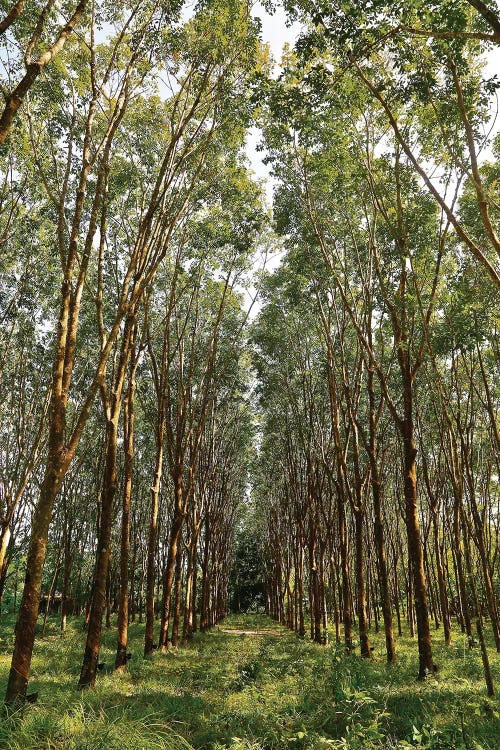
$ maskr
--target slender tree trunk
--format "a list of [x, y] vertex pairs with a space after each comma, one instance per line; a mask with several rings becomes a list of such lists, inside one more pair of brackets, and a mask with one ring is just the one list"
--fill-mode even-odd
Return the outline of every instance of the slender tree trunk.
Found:
[[129, 382], [124, 407], [124, 478], [123, 483], [121, 537], [120, 558], [120, 584], [118, 610], [117, 635], [117, 651], [115, 661], [115, 670], [124, 670], [127, 664], [128, 625], [129, 619], [129, 563], [130, 541], [130, 513], [132, 490], [134, 443], [134, 408], [135, 386], [135, 369], [136, 363], [132, 354], [133, 359], [130, 369]]
[[401, 600], [401, 591], [399, 585], [399, 579], [397, 567], [397, 557], [394, 560], [394, 597], [396, 613], [396, 617], [398, 626], [398, 636], [401, 637], [402, 635], [401, 606], [400, 607]]
[[65, 549], [64, 557], [63, 578], [61, 609], [61, 620], [60, 625], [61, 633], [66, 632], [67, 622], [67, 617], [69, 613], [69, 587], [72, 563], [72, 555], [69, 547]]
[[0, 578], [5, 576], [4, 569], [6, 573], [8, 559], [7, 554], [8, 549], [11, 537], [10, 523], [8, 521], [3, 523], [2, 524], [0, 530]]
[[461, 508], [461, 516], [465, 539], [464, 538], [465, 558], [469, 583], [476, 611], [476, 630], [481, 651], [484, 676], [488, 695], [493, 696], [495, 692], [484, 634], [480, 602], [477, 593], [477, 589], [475, 581], [470, 552], [468, 535], [467, 522], [463, 508]]
[[458, 577], [458, 586], [461, 612], [465, 627], [468, 638], [472, 638], [472, 629], [464, 570], [463, 550], [460, 526], [460, 519], [461, 499], [457, 493], [455, 493], [454, 501], [453, 518], [454, 551], [455, 553]]
[[371, 483], [374, 517], [374, 533], [377, 556], [377, 570], [384, 625], [387, 661], [391, 663], [395, 661], [396, 657], [387, 566], [387, 561], [384, 538], [384, 527], [382, 511], [382, 489], [377, 458], [377, 433], [373, 367], [368, 367], [367, 382], [370, 408], [369, 421], [369, 454], [371, 473]]
[[168, 632], [170, 623], [171, 597], [174, 578], [177, 553], [180, 538], [184, 522], [183, 504], [184, 498], [182, 475], [182, 467], [180, 467], [175, 477], [175, 507], [170, 534], [167, 561], [164, 575], [163, 584], [162, 621], [161, 621], [159, 645], [160, 649], [165, 653], [168, 648]]
[[172, 647], [178, 647], [181, 604], [182, 578], [182, 573], [183, 551], [180, 543], [177, 548], [176, 559], [174, 591], [174, 601], [172, 627]]
[[116, 463], [117, 451], [118, 411], [116, 407], [111, 419], [106, 420], [106, 458], [103, 481], [103, 488], [101, 500], [101, 514], [97, 548], [95, 577], [90, 615], [83, 661], [78, 687], [82, 689], [94, 687], [96, 678], [99, 653], [101, 641], [102, 619], [106, 603], [106, 590], [108, 578], [110, 555], [110, 545], [113, 516], [113, 504], [117, 483]]
[[46, 624], [47, 618], [51, 613], [51, 605], [54, 592], [56, 588], [58, 576], [59, 576], [60, 568], [61, 549], [59, 549], [57, 559], [55, 565], [54, 572], [49, 588], [47, 595], [47, 602], [44, 614], [42, 628], [41, 633], [41, 637], [43, 637], [45, 633]]
[[[333, 613], [335, 628], [335, 639], [337, 644], [340, 644], [341, 640], [341, 636], [340, 615], [338, 603], [338, 595], [337, 576], [335, 575], [336, 565], [332, 556], [330, 556], [330, 586], [333, 608]], [[335, 565], [335, 570], [331, 570], [334, 563]]]
[[323, 632], [322, 633], [322, 643], [326, 646], [327, 640], [328, 618], [325, 585], [326, 581], [325, 580], [324, 553], [324, 546], [322, 546], [320, 555], [319, 576], [320, 589], [321, 609], [321, 623]]
[[473, 489], [469, 497], [474, 525], [474, 539], [479, 555], [483, 576], [483, 583], [486, 596], [486, 601], [496, 648], [500, 654], [500, 629], [497, 609], [488, 556], [484, 540], [484, 525], [480, 517]]
[[196, 633], [198, 630], [198, 582], [197, 567], [198, 549], [197, 542], [194, 548], [193, 559], [193, 572], [192, 595], [192, 604], [191, 608], [192, 614], [192, 627], [191, 629], [192, 633]]
[[298, 552], [298, 560], [296, 573], [298, 589], [299, 611], [299, 627], [298, 634], [300, 638], [305, 638], [304, 599], [304, 592], [303, 569], [303, 558], [302, 545]]
[[10, 560], [8, 553], [9, 545], [11, 538], [10, 524], [4, 523], [1, 528], [0, 535], [0, 615], [1, 613], [2, 603]]
[[110, 630], [111, 626], [111, 620], [112, 598], [112, 575], [110, 566], [108, 563], [108, 572], [106, 590], [106, 604], [105, 609], [106, 615], [105, 617], [106, 629]]
[[102, 618], [106, 601], [106, 586], [110, 574], [111, 537], [114, 499], [117, 485], [117, 444], [119, 417], [121, 409], [123, 385], [135, 335], [135, 316], [131, 313], [125, 323], [119, 361], [113, 383], [113, 389], [110, 398], [102, 387], [106, 421], [105, 444], [105, 463], [99, 528], [93, 594], [84, 655], [78, 687], [83, 690], [95, 686], [98, 659], [101, 641]]
[[366, 599], [366, 591], [364, 565], [364, 542], [363, 527], [364, 513], [360, 508], [354, 512], [355, 530], [356, 556], [356, 569], [358, 624], [359, 632], [361, 657], [367, 658], [371, 658], [371, 649], [368, 630]]
[[[201, 596], [200, 619], [200, 631], [204, 632], [208, 627], [209, 595], [210, 584], [209, 569], [209, 554], [211, 534], [211, 520], [209, 515], [207, 515], [205, 525], [205, 535], [201, 577], [202, 589]], [[272, 615], [275, 619], [277, 614], [276, 609], [273, 608]]]
[[[432, 655], [431, 637], [427, 601], [427, 596], [418, 512], [416, 469], [416, 450], [413, 437], [413, 424], [411, 418], [408, 414], [403, 424], [404, 475], [404, 487], [406, 510], [406, 522], [409, 556], [412, 579], [418, 638], [419, 666], [418, 678], [422, 680], [434, 671]], [[411, 410], [411, 383], [406, 379], [405, 384], [405, 397], [407, 409]]]
[[[137, 574], [136, 570], [137, 562], [137, 551], [138, 543], [136, 538], [137, 534], [132, 534], [133, 542], [132, 549], [130, 582], [129, 601], [129, 622], [136, 622], [136, 588]], [[133, 525], [134, 531], [136, 528], [135, 519]]]
[[182, 645], [185, 645], [192, 634], [192, 588], [193, 580], [192, 557], [192, 553], [190, 548], [188, 555], [188, 558], [186, 576], [185, 599], [182, 632]]
[[195, 529], [193, 529], [188, 551], [188, 556], [186, 576], [186, 587], [185, 600], [184, 615], [182, 633], [182, 643], [184, 644], [192, 637], [193, 629], [193, 607], [194, 603], [193, 590], [194, 582], [196, 574], [195, 561], [197, 541], [197, 534]]
[[451, 643], [451, 628], [448, 601], [443, 563], [439, 537], [439, 532], [437, 511], [434, 507], [432, 510], [435, 553], [438, 584], [444, 633], [445, 645], [449, 646]]
[[146, 618], [145, 637], [144, 656], [150, 656], [154, 649], [154, 619], [155, 615], [154, 608], [155, 593], [157, 529], [158, 521], [159, 497], [163, 465], [163, 434], [161, 429], [157, 438], [155, 471], [153, 483], [151, 489], [151, 509], [147, 553], [146, 592]]
[[344, 641], [347, 653], [351, 653], [353, 648], [352, 629], [352, 615], [350, 593], [349, 568], [349, 547], [347, 526], [344, 499], [338, 496], [338, 507], [339, 537], [341, 557], [342, 585], [343, 618], [344, 628]]

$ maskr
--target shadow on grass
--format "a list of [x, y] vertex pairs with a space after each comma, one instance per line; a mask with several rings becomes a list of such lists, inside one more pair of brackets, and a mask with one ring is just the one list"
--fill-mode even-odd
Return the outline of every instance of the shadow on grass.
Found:
[[[448, 650], [437, 641], [434, 648], [440, 672], [424, 684], [415, 681], [417, 666], [416, 642], [406, 636], [398, 641], [398, 664], [388, 666], [384, 660], [383, 633], [373, 634], [376, 658], [364, 661], [356, 655], [346, 656], [341, 646], [320, 647], [283, 630], [282, 638], [225, 634], [222, 629], [263, 629], [276, 627], [266, 617], [229, 617], [218, 629], [196, 636], [186, 648], [142, 659], [144, 625], [130, 625], [129, 642], [133, 657], [125, 673], [100, 675], [95, 690], [82, 693], [76, 689], [85, 637], [81, 620], [72, 620], [64, 639], [59, 636], [58, 617], [48, 621], [46, 635], [36, 641], [30, 690], [39, 692], [38, 704], [25, 707], [18, 722], [0, 722], [0, 746], [12, 750], [140, 750], [186, 750], [191, 747], [201, 750], [323, 750], [337, 747], [362, 749], [410, 747], [458, 750], [465, 735], [471, 749], [476, 741], [486, 750], [498, 750], [500, 701], [485, 698], [479, 653], [466, 651], [458, 634], [456, 646]], [[10, 621], [0, 631], [0, 690], [4, 689], [9, 668], [12, 637]], [[100, 659], [112, 667], [116, 644], [116, 629], [104, 630]], [[491, 650], [492, 669], [500, 667], [500, 657]]]

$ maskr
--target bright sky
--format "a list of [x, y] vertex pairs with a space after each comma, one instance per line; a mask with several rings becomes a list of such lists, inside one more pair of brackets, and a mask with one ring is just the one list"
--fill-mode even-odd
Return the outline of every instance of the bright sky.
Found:
[[[288, 27], [285, 12], [282, 7], [278, 7], [273, 15], [268, 14], [260, 2], [253, 4], [252, 15], [259, 18], [262, 23], [262, 40], [269, 45], [273, 57], [278, 65], [281, 60], [283, 47], [285, 43], [293, 45], [300, 30], [300, 25], [295, 23]], [[258, 178], [266, 181], [266, 192], [270, 204], [272, 199], [272, 182], [269, 168], [262, 163], [263, 152], [257, 151], [257, 146], [261, 138], [261, 131], [257, 128], [251, 128], [247, 140], [247, 154], [255, 174]]]
[[299, 24], [295, 23], [287, 27], [287, 18], [284, 10], [280, 5], [276, 10], [272, 16], [265, 10], [259, 1], [253, 4], [252, 15], [261, 19], [262, 25], [262, 37], [264, 42], [268, 43], [275, 58], [279, 63], [283, 46], [286, 42], [293, 44], [301, 28]]

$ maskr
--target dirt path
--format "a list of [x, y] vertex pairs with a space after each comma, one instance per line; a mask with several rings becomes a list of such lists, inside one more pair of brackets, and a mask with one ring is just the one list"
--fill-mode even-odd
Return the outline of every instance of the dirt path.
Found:
[[280, 637], [283, 635], [283, 631], [267, 629], [248, 630], [236, 629], [228, 629], [223, 628], [222, 632], [226, 634], [240, 635], [259, 636], [267, 636]]

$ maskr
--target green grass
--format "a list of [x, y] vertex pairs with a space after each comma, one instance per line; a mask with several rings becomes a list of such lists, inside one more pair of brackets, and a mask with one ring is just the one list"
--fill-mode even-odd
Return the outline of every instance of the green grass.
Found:
[[[95, 690], [83, 693], [76, 690], [85, 636], [80, 619], [72, 621], [64, 638], [59, 635], [56, 620], [49, 622], [45, 637], [36, 641], [29, 691], [39, 691], [37, 703], [0, 722], [0, 746], [9, 750], [177, 750], [288, 750], [326, 750], [333, 747], [354, 750], [417, 748], [431, 750], [498, 750], [500, 742], [500, 701], [486, 698], [479, 651], [464, 649], [463, 636], [455, 634], [455, 646], [445, 649], [438, 631], [434, 639], [435, 659], [440, 668], [437, 676], [424, 683], [417, 683], [416, 641], [406, 636], [398, 640], [398, 664], [388, 667], [383, 657], [383, 633], [373, 634], [375, 658], [367, 662], [332, 645], [326, 649], [298, 639], [262, 616], [232, 616], [212, 632], [196, 636], [190, 647], [145, 661], [142, 657], [143, 626], [136, 624], [130, 627], [130, 647], [133, 657], [125, 674], [100, 676]], [[4, 619], [0, 629], [0, 691], [5, 689], [12, 645], [12, 620]], [[116, 633], [105, 630], [101, 660], [113, 665]], [[225, 632], [221, 629], [246, 630], [265, 628], [281, 631], [282, 636], [251, 636]], [[494, 674], [499, 677], [500, 659], [491, 647], [490, 653]]]

